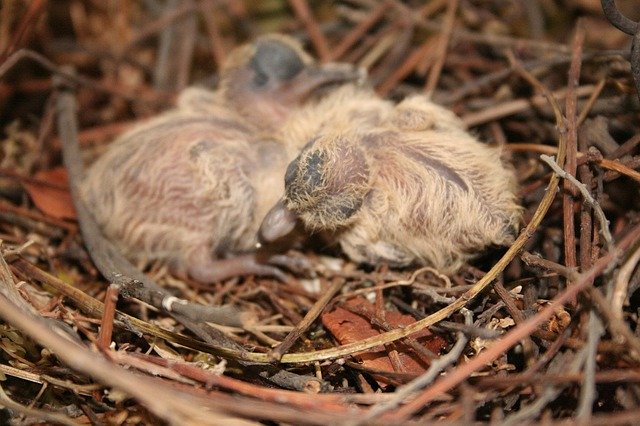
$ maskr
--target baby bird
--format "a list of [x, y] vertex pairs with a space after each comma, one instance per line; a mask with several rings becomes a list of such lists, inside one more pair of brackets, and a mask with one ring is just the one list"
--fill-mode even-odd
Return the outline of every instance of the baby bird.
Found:
[[130, 259], [140, 261], [163, 260], [176, 273], [207, 283], [242, 274], [264, 274], [282, 277], [282, 273], [272, 266], [262, 263], [254, 251], [260, 222], [271, 206], [282, 196], [284, 170], [292, 158], [283, 145], [270, 137], [291, 112], [309, 99], [320, 86], [361, 79], [361, 73], [351, 67], [336, 64], [318, 65], [290, 38], [270, 34], [234, 51], [221, 72], [219, 88], [214, 92], [198, 89], [187, 89], [180, 98], [177, 107], [120, 136], [89, 170], [81, 188], [83, 198], [106, 236], [118, 245]]
[[[288, 128], [294, 145], [302, 144], [297, 138], [305, 138], [306, 145], [288, 167], [285, 176], [285, 195], [264, 219], [259, 235], [265, 241], [278, 240], [293, 229], [297, 218], [309, 231], [321, 231], [338, 244], [353, 261], [373, 264], [384, 262], [392, 266], [429, 265], [446, 274], [454, 273], [466, 261], [490, 245], [504, 245], [512, 242], [520, 220], [521, 209], [516, 202], [516, 181], [513, 170], [501, 161], [499, 149], [482, 144], [465, 130], [461, 121], [451, 112], [430, 102], [423, 96], [413, 96], [395, 106], [362, 89], [347, 88], [300, 112], [296, 126]], [[319, 116], [333, 108], [329, 124], [315, 124], [315, 134], [303, 133], [305, 116]], [[362, 106], [342, 108], [345, 96]]]

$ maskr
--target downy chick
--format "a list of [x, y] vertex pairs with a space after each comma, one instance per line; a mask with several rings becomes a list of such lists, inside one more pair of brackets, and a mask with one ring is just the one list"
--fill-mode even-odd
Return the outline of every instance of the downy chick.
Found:
[[[321, 231], [339, 244], [346, 255], [355, 261], [373, 264], [385, 262], [395, 267], [414, 265], [428, 265], [448, 274], [455, 272], [463, 263], [490, 245], [504, 245], [512, 242], [520, 220], [521, 210], [516, 201], [516, 180], [512, 169], [501, 161], [499, 149], [482, 144], [465, 130], [461, 121], [451, 112], [430, 102], [423, 96], [410, 97], [396, 106], [375, 96], [357, 89], [346, 89], [358, 91], [363, 107], [360, 111], [341, 111], [340, 91], [335, 93], [338, 102], [333, 102], [333, 94], [315, 107], [306, 108], [309, 116], [320, 115], [314, 108], [335, 108], [331, 125], [315, 126], [318, 133], [306, 136], [306, 144], [298, 156], [288, 167], [285, 177], [285, 196], [265, 217], [260, 232], [262, 240], [271, 241], [281, 238], [293, 229], [297, 218], [309, 231]], [[296, 129], [305, 127], [299, 123], [292, 133], [294, 139], [303, 134]]]
[[270, 34], [234, 51], [221, 73], [219, 89], [214, 93], [199, 89], [189, 89], [183, 93], [176, 108], [157, 117], [119, 137], [89, 170], [82, 186], [83, 197], [107, 237], [118, 245], [130, 259], [146, 261], [159, 259], [168, 263], [174, 272], [207, 283], [232, 276], [251, 273], [282, 276], [278, 269], [260, 262], [255, 252], [256, 234], [261, 220], [271, 206], [282, 196], [284, 170], [291, 159], [282, 145], [269, 137], [291, 110], [299, 106], [322, 85], [361, 78], [361, 73], [349, 67], [334, 64], [318, 65], [290, 38]]

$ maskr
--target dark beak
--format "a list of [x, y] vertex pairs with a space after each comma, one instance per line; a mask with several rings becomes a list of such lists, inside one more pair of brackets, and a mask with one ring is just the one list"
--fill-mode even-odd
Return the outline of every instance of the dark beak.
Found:
[[297, 215], [286, 208], [286, 207], [281, 199], [267, 214], [263, 220], [258, 233], [258, 237], [260, 242], [265, 244], [274, 242], [286, 236], [293, 231], [297, 223]]
[[355, 67], [349, 64], [337, 63], [328, 63], [323, 65], [309, 66], [291, 81], [286, 90], [287, 96], [294, 100], [300, 101], [306, 99], [318, 89], [325, 86], [336, 86], [342, 84], [351, 82], [357, 84], [362, 84], [366, 81], [367, 73], [365, 69]]

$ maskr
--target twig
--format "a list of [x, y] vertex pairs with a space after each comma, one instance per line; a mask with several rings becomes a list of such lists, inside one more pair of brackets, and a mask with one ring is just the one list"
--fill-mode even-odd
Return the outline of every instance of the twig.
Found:
[[[572, 43], [572, 58], [568, 74], [567, 93], [565, 101], [567, 155], [564, 167], [565, 172], [569, 176], [575, 177], [577, 169], [578, 132], [577, 125], [577, 97], [575, 92], [579, 82], [581, 66], [581, 58], [584, 41], [584, 31], [580, 21], [578, 21]], [[572, 268], [577, 267], [576, 240], [575, 230], [574, 191], [567, 180], [564, 181], [563, 208], [563, 228], [565, 263], [567, 267]]]
[[[488, 45], [498, 48], [505, 48], [518, 50], [524, 49], [542, 52], [546, 54], [550, 52], [561, 53], [570, 53], [569, 47], [563, 44], [531, 39], [520, 38], [485, 32], [481, 33], [459, 29], [453, 31], [452, 36], [452, 41], [462, 41]], [[408, 14], [418, 27], [435, 32], [441, 32], [443, 27], [442, 23], [431, 20], [425, 20], [418, 14]], [[399, 2], [394, 2], [402, 11], [406, 13], [406, 6]]]
[[603, 78], [598, 81], [594, 90], [585, 103], [582, 108], [578, 117], [577, 122], [577, 127], [581, 126], [586, 119], [605, 86], [607, 79]]
[[335, 60], [341, 58], [354, 44], [358, 42], [371, 27], [383, 17], [385, 13], [391, 6], [390, 1], [382, 1], [375, 9], [368, 14], [367, 18], [362, 21], [345, 36], [343, 38], [339, 45], [334, 48], [330, 56], [331, 60]]
[[[584, 381], [584, 372], [575, 373], [549, 374], [542, 374], [538, 372], [525, 372], [512, 374], [507, 377], [491, 376], [481, 377], [475, 380], [475, 384], [488, 388], [497, 387], [502, 389], [518, 385], [549, 383], [566, 383], [564, 382], [579, 383]], [[595, 381], [598, 383], [636, 383], [640, 382], [640, 371], [634, 367], [601, 371], [597, 371], [595, 375]]]
[[640, 100], [640, 23], [631, 20], [623, 15], [616, 7], [614, 0], [601, 0], [601, 2], [605, 16], [617, 29], [633, 37], [631, 49], [630, 62], [632, 72], [636, 87], [637, 96]]
[[241, 395], [259, 398], [264, 401], [277, 402], [287, 401], [287, 403], [301, 408], [312, 407], [319, 401], [324, 404], [330, 405], [335, 412], [344, 412], [347, 408], [344, 404], [350, 402], [351, 397], [357, 397], [356, 395], [326, 394], [310, 394], [266, 387], [219, 374], [207, 369], [203, 369], [192, 363], [183, 362], [176, 360], [170, 360], [137, 353], [119, 352], [110, 352], [110, 358], [122, 365], [136, 365], [131, 360], [142, 360], [147, 364], [151, 364], [167, 368], [184, 377], [203, 383], [209, 388], [215, 387], [228, 390]]
[[18, 368], [12, 367], [8, 365], [0, 364], [0, 372], [4, 374], [34, 383], [41, 384], [49, 383], [51, 385], [65, 389], [67, 389], [77, 394], [85, 396], [93, 396], [95, 392], [103, 388], [103, 386], [98, 384], [77, 384], [65, 379], [65, 380], [58, 379], [54, 377], [42, 374], [32, 373]]
[[425, 91], [427, 94], [431, 94], [437, 86], [438, 81], [445, 62], [447, 50], [452, 34], [459, 2], [458, 0], [450, 0], [447, 4], [445, 15], [443, 22], [443, 29], [440, 35], [435, 54], [436, 59], [430, 70], [428, 78], [425, 85]]
[[596, 360], [597, 354], [598, 344], [604, 332], [604, 328], [601, 321], [593, 310], [589, 311], [587, 346], [585, 347], [586, 357], [583, 367], [584, 375], [580, 395], [579, 404], [576, 415], [579, 424], [586, 425], [590, 424], [592, 414], [593, 404], [596, 398], [596, 384], [595, 377], [597, 364]]
[[[389, 411], [394, 409], [404, 402], [413, 394], [430, 384], [449, 366], [454, 364], [459, 358], [468, 343], [469, 338], [463, 333], [459, 332], [457, 336], [457, 340], [455, 344], [447, 354], [433, 360], [428, 370], [419, 377], [397, 389], [394, 393], [392, 399], [383, 403], [376, 404], [368, 411], [363, 420], [365, 422], [370, 421]], [[465, 325], [470, 327], [473, 323], [473, 316], [471, 311], [463, 308], [461, 311], [465, 318]]]
[[324, 36], [318, 23], [314, 18], [312, 13], [306, 0], [289, 0], [289, 3], [294, 10], [295, 13], [305, 27], [313, 43], [320, 60], [324, 62], [328, 61], [331, 57], [331, 55], [328, 42]]
[[131, 94], [130, 92], [109, 86], [101, 82], [79, 75], [74, 74], [63, 70], [55, 64], [42, 55], [31, 50], [23, 48], [15, 52], [4, 61], [0, 66], [0, 78], [17, 63], [24, 59], [29, 59], [34, 61], [53, 74], [64, 79], [65, 81], [88, 87], [104, 93], [116, 95], [132, 102], [155, 103], [159, 101], [164, 101], [159, 94], [158, 100], [146, 100], [138, 95]]
[[334, 279], [333, 283], [330, 286], [322, 295], [308, 312], [300, 323], [296, 325], [295, 329], [289, 333], [281, 344], [271, 350], [268, 354], [269, 359], [276, 361], [279, 361], [284, 353], [286, 353], [297, 340], [319, 315], [323, 311], [325, 307], [337, 292], [341, 289], [344, 284], [344, 280], [340, 279]]
[[[541, 395], [531, 404], [523, 406], [516, 412], [502, 421], [501, 424], [511, 426], [529, 422], [540, 414], [549, 403], [557, 398], [566, 384], [556, 385], [558, 386], [547, 385]], [[585, 354], [585, 350], [583, 349], [575, 355], [573, 361], [569, 363], [565, 359], [569, 356], [571, 356], [571, 352], [565, 352], [563, 357], [559, 357], [553, 358], [555, 362], [549, 370], [554, 373], [566, 368], [573, 373], [577, 373], [584, 362]]]
[[[192, 14], [187, 14], [165, 28], [161, 34], [154, 74], [154, 87], [159, 90], [170, 91], [178, 91], [185, 88], [188, 84], [192, 58], [195, 44], [197, 18]], [[195, 0], [170, 0], [166, 3], [165, 10], [170, 11], [176, 10], [182, 2], [190, 7], [195, 7]]]
[[97, 341], [96, 343], [97, 347], [103, 351], [107, 351], [111, 344], [115, 312], [119, 289], [117, 285], [110, 284], [105, 293], [105, 301], [102, 319]]
[[[515, 67], [508, 68], [499, 70], [465, 83], [458, 89], [451, 94], [439, 93], [434, 99], [438, 102], [447, 105], [457, 102], [469, 95], [479, 91], [489, 85], [497, 83], [507, 78], [515, 72]], [[523, 68], [530, 71], [541, 66], [551, 66], [563, 64], [571, 61], [571, 55], [561, 55], [550, 58], [537, 59], [521, 63]], [[627, 57], [628, 53], [623, 51], [615, 50], [610, 50], [606, 51], [601, 51], [584, 53], [582, 56], [582, 62], [589, 60], [599, 58], [606, 58]]]
[[40, 421], [44, 420], [56, 424], [60, 424], [70, 426], [78, 426], [81, 424], [75, 422], [67, 416], [61, 414], [48, 412], [44, 410], [36, 409], [22, 405], [13, 400], [5, 393], [4, 389], [0, 385], [0, 406], [7, 409], [29, 416], [32, 416]]
[[[477, 112], [473, 112], [465, 114], [462, 119], [467, 127], [471, 127], [488, 122], [488, 121], [495, 120], [529, 110], [532, 105], [536, 107], [542, 107], [546, 103], [545, 96], [538, 95], [528, 99], [518, 99], [502, 103]], [[595, 90], [595, 86], [591, 85], [585, 85], [576, 89], [576, 95], [579, 97], [589, 96]], [[555, 98], [562, 98], [566, 97], [568, 92], [565, 88], [552, 93]]]
[[613, 315], [622, 321], [623, 315], [623, 306], [628, 296], [627, 292], [630, 278], [637, 265], [640, 260], [640, 244], [619, 269], [615, 278], [613, 290], [611, 296], [611, 308]]
[[[256, 359], [245, 357], [241, 351], [212, 345], [172, 332], [117, 311], [115, 315], [115, 322], [118, 326], [131, 331], [136, 334], [145, 333], [201, 352], [219, 355], [226, 358], [239, 359], [245, 359], [258, 362], [266, 362], [266, 356], [262, 354]], [[95, 318], [100, 318], [104, 311], [104, 304], [84, 293], [75, 287], [41, 270], [23, 259], [19, 259], [11, 264], [22, 274], [45, 284], [71, 300], [85, 314]]]
[[187, 4], [184, 4], [179, 7], [167, 12], [157, 19], [147, 24], [133, 35], [127, 46], [124, 47], [123, 51], [128, 52], [129, 51], [138, 44], [150, 37], [163, 30], [167, 26], [180, 19], [197, 11], [197, 6], [191, 2]]
[[637, 361], [640, 361], [640, 338], [634, 334], [624, 320], [618, 318], [612, 311], [609, 300], [606, 298], [598, 288], [592, 287], [589, 291], [589, 295], [597, 310], [606, 321], [606, 324], [612, 335], [615, 336], [615, 340], [622, 341], [631, 349], [626, 353], [629, 357]]
[[212, 56], [216, 64], [218, 70], [220, 70], [226, 59], [227, 54], [218, 23], [215, 15], [212, 11], [216, 10], [214, 0], [201, 0], [199, 5], [203, 19], [204, 19], [209, 37]]
[[[590, 159], [589, 154], [578, 152], [579, 163], [581, 162], [592, 161], [605, 169], [617, 172], [630, 178], [640, 183], [640, 172], [629, 168], [619, 162], [619, 161], [601, 158]], [[542, 153], [550, 155], [555, 155], [558, 151], [556, 147], [541, 144], [523, 143], [511, 143], [506, 145], [505, 144], [505, 149], [516, 152], [521, 151], [530, 151]]]
[[565, 266], [548, 260], [536, 255], [532, 254], [528, 252], [523, 252], [520, 257], [526, 264], [530, 266], [539, 267], [555, 272], [560, 275], [565, 277], [570, 281], [575, 281], [578, 276], [577, 268], [569, 268]]
[[[499, 280], [494, 283], [493, 288], [496, 293], [504, 303], [506, 308], [516, 324], [520, 324], [526, 320], [524, 313], [517, 307], [511, 295], [502, 284], [501, 280]], [[522, 345], [523, 347], [523, 351], [527, 359], [527, 363], [528, 365], [535, 354], [535, 344], [529, 335], [527, 338], [523, 339]]]
[[609, 222], [599, 204], [591, 195], [588, 189], [574, 177], [568, 174], [558, 166], [553, 157], [542, 154], [540, 158], [551, 167], [554, 172], [560, 177], [569, 181], [580, 191], [583, 196], [585, 201], [593, 208], [600, 225], [601, 231], [608, 249], [609, 251], [613, 251], [613, 238], [609, 229]]
[[34, 0], [29, 3], [28, 8], [21, 20], [17, 28], [14, 32], [10, 42], [6, 47], [4, 51], [0, 53], [0, 65], [5, 61], [7, 57], [13, 53], [21, 46], [25, 44], [29, 35], [29, 30], [33, 29], [38, 18], [40, 17], [43, 10], [47, 4], [47, 0]]
[[432, 54], [434, 46], [434, 38], [429, 38], [420, 46], [414, 49], [414, 50], [401, 65], [396, 68], [386, 80], [381, 83], [377, 89], [377, 92], [382, 96], [384, 96], [396, 86], [399, 81], [400, 81], [412, 72], [418, 64], [428, 56]]
[[[618, 340], [623, 340], [633, 350], [628, 354], [635, 359], [640, 359], [640, 339], [631, 331], [622, 318], [617, 315], [610, 305], [610, 303], [596, 287], [590, 287], [589, 294], [596, 308], [607, 321], [607, 324], [613, 336], [617, 336]], [[569, 268], [527, 253], [521, 256], [526, 263], [542, 267], [554, 271], [563, 276], [572, 282], [576, 282], [579, 276], [574, 270]]]
[[623, 143], [614, 151], [607, 155], [607, 158], [612, 159], [620, 158], [625, 155], [630, 153], [640, 142], [640, 132], [627, 140]]

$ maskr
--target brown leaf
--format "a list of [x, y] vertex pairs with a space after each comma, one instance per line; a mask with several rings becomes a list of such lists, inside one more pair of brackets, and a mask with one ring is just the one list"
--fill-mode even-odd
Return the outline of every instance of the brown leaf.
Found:
[[[381, 334], [380, 330], [374, 326], [365, 318], [341, 307], [336, 307], [333, 311], [322, 314], [322, 323], [335, 337], [342, 344], [348, 344]], [[384, 346], [377, 346], [369, 350], [356, 355], [367, 369], [385, 372], [393, 373], [394, 369]], [[428, 365], [408, 346], [400, 342], [396, 342], [395, 346], [405, 373], [417, 375], [425, 372]], [[431, 333], [427, 328], [409, 336], [437, 355], [447, 344], [444, 339]], [[393, 311], [385, 311], [386, 321], [393, 327], [402, 327], [416, 322], [413, 317]], [[344, 304], [360, 311], [366, 310], [373, 313], [375, 307], [363, 298], [350, 299]], [[380, 380], [385, 380], [381, 377], [376, 378]]]
[[76, 219], [76, 214], [71, 195], [68, 188], [68, 179], [66, 169], [59, 167], [53, 169], [41, 171], [35, 174], [34, 178], [28, 182], [23, 182], [23, 186], [33, 201], [37, 208], [47, 215], [60, 219]]

